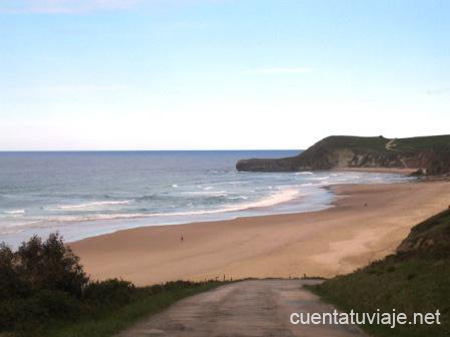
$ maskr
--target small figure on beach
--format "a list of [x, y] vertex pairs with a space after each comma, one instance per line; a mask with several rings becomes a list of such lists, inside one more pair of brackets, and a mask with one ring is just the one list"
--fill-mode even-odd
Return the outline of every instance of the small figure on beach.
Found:
[[184, 241], [184, 237], [182, 235], [180, 238], [181, 243], [182, 242]]

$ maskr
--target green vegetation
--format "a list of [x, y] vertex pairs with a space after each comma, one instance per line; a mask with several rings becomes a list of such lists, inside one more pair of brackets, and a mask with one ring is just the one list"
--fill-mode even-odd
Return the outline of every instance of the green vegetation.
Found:
[[386, 144], [390, 141], [382, 136], [374, 137], [368, 137], [346, 136], [332, 136], [325, 138], [313, 146], [323, 147], [322, 148], [328, 149], [350, 148], [358, 152], [364, 152], [369, 151], [377, 153], [384, 153], [388, 152], [386, 149]]
[[367, 167], [374, 168], [378, 167], [387, 168], [422, 168], [427, 175], [441, 175], [450, 174], [450, 135], [393, 139], [384, 138], [383, 136], [371, 137], [341, 136], [331, 136], [323, 139], [295, 157], [275, 159], [246, 159], [238, 161], [236, 165], [237, 171], [273, 172], [315, 170], [326, 170], [338, 167], [362, 168]]
[[408, 152], [422, 151], [429, 149], [445, 147], [450, 147], [450, 135], [439, 135], [441, 136], [418, 137], [406, 138], [398, 139], [394, 142], [396, 143], [395, 149], [399, 151]]
[[[450, 135], [440, 135], [438, 136], [416, 137], [409, 138], [387, 139], [382, 136], [374, 137], [339, 136], [331, 136], [322, 140], [315, 145], [329, 150], [332, 149], [347, 148], [360, 153], [389, 154], [393, 152], [399, 154], [407, 155], [428, 150], [434, 150], [444, 148], [450, 148]], [[386, 145], [392, 140], [391, 148], [387, 150]]]
[[83, 270], [78, 259], [69, 248], [64, 245], [61, 236], [53, 234], [44, 242], [36, 236], [23, 243], [15, 253], [4, 244], [0, 245], [0, 335], [10, 336], [89, 337], [111, 336], [131, 325], [144, 316], [150, 315], [162, 310], [181, 298], [214, 288], [222, 283], [214, 281], [198, 283], [180, 281], [140, 288], [126, 281], [114, 279], [98, 282], [91, 282]]
[[216, 281], [211, 281], [204, 283], [195, 283], [178, 281], [156, 286], [141, 288], [135, 288], [135, 292], [124, 305], [116, 305], [113, 303], [107, 303], [106, 306], [98, 307], [95, 312], [86, 311], [84, 315], [80, 316], [77, 320], [65, 321], [48, 328], [44, 336], [51, 337], [109, 337], [129, 327], [135, 323], [140, 319], [152, 315], [161, 311], [182, 298], [200, 293], [214, 288], [225, 283]]
[[446, 210], [414, 227], [409, 235], [399, 247], [397, 253], [351, 274], [337, 277], [317, 286], [310, 288], [325, 300], [335, 304], [341, 309], [348, 312], [352, 309], [359, 313], [375, 313], [378, 308], [382, 312], [392, 313], [393, 308], [398, 313], [402, 312], [408, 315], [408, 319], [412, 318], [414, 313], [435, 313], [438, 309], [441, 314], [441, 325], [400, 325], [393, 329], [384, 325], [366, 325], [362, 327], [374, 336], [417, 337], [440, 336], [450, 336], [450, 210]]
[[336, 148], [345, 147], [357, 149], [384, 152], [388, 151], [385, 146], [389, 141], [393, 140], [393, 149], [403, 152], [410, 152], [419, 151], [445, 146], [450, 146], [450, 135], [439, 135], [437, 136], [415, 137], [407, 138], [389, 139], [382, 136], [374, 137], [341, 136], [331, 136], [326, 138], [319, 142], [327, 146], [331, 146]]

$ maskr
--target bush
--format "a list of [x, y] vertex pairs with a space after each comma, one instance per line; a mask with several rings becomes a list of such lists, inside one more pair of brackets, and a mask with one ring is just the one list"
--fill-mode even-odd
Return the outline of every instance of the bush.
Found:
[[101, 303], [114, 304], [118, 304], [122, 305], [130, 302], [134, 293], [136, 289], [134, 285], [130, 282], [116, 279], [105, 280], [107, 281], [97, 282], [92, 282], [85, 288], [84, 293], [83, 299], [87, 300], [94, 301]]
[[0, 302], [0, 330], [23, 330], [26, 324], [27, 329], [32, 325], [34, 326], [47, 324], [51, 321], [58, 319], [66, 320], [77, 316], [80, 311], [80, 302], [75, 298], [64, 292], [53, 290], [43, 290], [33, 294], [32, 296], [25, 298], [16, 298]]
[[88, 278], [79, 263], [79, 258], [73, 254], [70, 248], [65, 246], [59, 234], [51, 234], [47, 240], [43, 243], [37, 236], [32, 237], [28, 242], [23, 242], [16, 254], [16, 260], [15, 264], [19, 274], [30, 290], [43, 289], [55, 289], [67, 292], [80, 298], [84, 287], [88, 282]]
[[79, 258], [74, 255], [70, 248], [66, 247], [58, 234], [51, 234], [45, 242], [36, 236], [32, 237], [28, 242], [23, 242], [16, 253], [4, 244], [0, 244], [0, 331], [9, 330], [34, 330], [36, 325], [41, 325], [52, 319], [65, 319], [76, 316], [80, 308], [80, 299], [89, 280], [79, 263]]
[[56, 290], [51, 291], [49, 290], [43, 290], [34, 294], [29, 298], [19, 301], [16, 307], [19, 310], [18, 317], [21, 321], [38, 321], [44, 323], [56, 319], [67, 319], [75, 316], [78, 314], [80, 306], [80, 302], [75, 298], [64, 292]]
[[16, 307], [17, 307], [17, 303], [15, 301], [9, 300], [5, 300], [0, 302], [0, 331], [9, 330], [13, 329], [16, 323], [17, 319], [17, 313], [19, 312]]
[[18, 272], [16, 266], [16, 257], [9, 247], [2, 243], [0, 246], [0, 301], [4, 300], [11, 297], [15, 297], [19, 295], [23, 290], [23, 286]]
[[[117, 332], [143, 315], [160, 310], [176, 300], [188, 295], [216, 285], [178, 281], [149, 287], [137, 288], [130, 282], [114, 279], [92, 282], [88, 278], [79, 263], [79, 259], [69, 248], [64, 245], [61, 236], [52, 233], [45, 242], [36, 236], [25, 242], [14, 252], [4, 244], [0, 244], [0, 336], [7, 336], [2, 332], [12, 332], [15, 337], [67, 336], [110, 336], [112, 331]], [[66, 331], [52, 334], [51, 330], [58, 331]], [[98, 330], [92, 330], [92, 326], [96, 326]], [[66, 328], [72, 331], [67, 334]]]

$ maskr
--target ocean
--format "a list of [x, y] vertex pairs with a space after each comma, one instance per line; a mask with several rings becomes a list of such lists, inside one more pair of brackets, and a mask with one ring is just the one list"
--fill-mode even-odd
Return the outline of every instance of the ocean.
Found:
[[243, 158], [258, 157], [272, 158], [296, 155], [299, 151], [145, 151], [137, 152], [0, 152], [0, 240], [14, 247], [35, 234], [44, 237], [53, 232], [60, 232], [67, 242], [126, 229], [144, 226], [181, 224], [192, 222], [230, 219], [240, 217], [273, 214], [281, 214], [322, 210], [331, 206], [333, 195], [326, 187], [335, 184], [376, 183], [397, 182], [406, 179], [400, 175], [352, 172], [243, 173], [235, 170], [236, 161]]

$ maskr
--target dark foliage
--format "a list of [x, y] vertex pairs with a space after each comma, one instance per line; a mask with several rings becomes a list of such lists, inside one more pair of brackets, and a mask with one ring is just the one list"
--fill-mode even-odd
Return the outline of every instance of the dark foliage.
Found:
[[61, 237], [57, 234], [51, 234], [48, 239], [44, 242], [36, 236], [32, 237], [29, 241], [22, 244], [14, 255], [14, 261], [13, 265], [16, 272], [20, 277], [22, 282], [28, 290], [32, 292], [43, 289], [58, 290], [66, 292], [77, 297], [81, 297], [84, 286], [88, 283], [88, 278], [79, 263], [79, 258], [73, 254], [70, 248], [64, 245]]
[[0, 244], [0, 301], [4, 300], [10, 297], [17, 297], [23, 290], [22, 282], [16, 267], [16, 255], [12, 252], [10, 248], [4, 244]]
[[129, 301], [134, 287], [128, 282], [116, 280], [89, 283], [89, 279], [79, 263], [79, 258], [64, 244], [61, 236], [57, 234], [51, 234], [47, 240], [43, 241], [37, 236], [32, 237], [29, 241], [23, 242], [15, 253], [5, 244], [0, 244], [0, 331], [18, 331], [26, 335], [38, 335], [40, 329], [51, 321], [72, 319], [80, 314], [84, 309], [84, 300], [88, 299], [98, 305], [108, 303], [125, 303]]
[[427, 169], [427, 175], [444, 175], [450, 173], [450, 143], [445, 146], [439, 147], [434, 150], [435, 154], [434, 160], [432, 160]]
[[85, 288], [84, 293], [83, 300], [93, 301], [102, 304], [111, 304], [122, 305], [130, 302], [133, 296], [136, 292], [136, 288], [131, 282], [120, 280], [112, 279], [101, 282], [92, 282]]
[[[79, 262], [79, 258], [63, 242], [62, 237], [57, 234], [51, 234], [47, 240], [43, 241], [36, 236], [25, 242], [14, 252], [4, 244], [0, 244], [0, 336], [4, 332], [11, 332], [15, 336], [44, 336], [53, 325], [61, 326], [81, 323], [94, 317], [103, 318], [134, 303], [139, 307], [139, 301], [150, 300], [159, 294], [168, 294], [162, 303], [170, 303], [183, 294], [188, 294], [191, 289], [201, 289], [204, 284], [180, 281], [140, 288], [135, 287], [132, 283], [123, 280], [113, 279], [102, 281], [90, 281]], [[155, 303], [155, 307], [165, 307], [160, 303]], [[105, 332], [109, 329], [106, 323]], [[140, 310], [146, 312], [145, 308]]]

